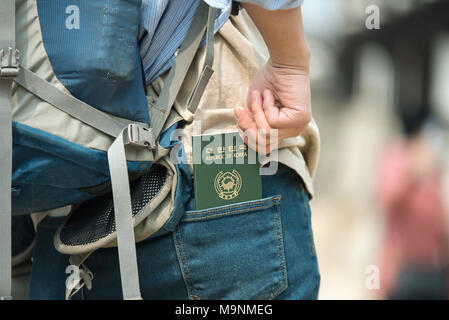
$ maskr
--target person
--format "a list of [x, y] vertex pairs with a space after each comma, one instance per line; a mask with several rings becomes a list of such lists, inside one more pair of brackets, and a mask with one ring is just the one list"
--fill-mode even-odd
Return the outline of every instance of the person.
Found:
[[[262, 0], [241, 1], [242, 10], [236, 16], [230, 16], [232, 1], [206, 0], [208, 4], [220, 9], [216, 22], [214, 73], [195, 114], [184, 109], [194, 82], [201, 70], [205, 48], [201, 47], [189, 71], [174, 105], [174, 109], [183, 119], [181, 127], [189, 138], [196, 123], [201, 122], [203, 131], [211, 128], [218, 131], [238, 128], [247, 133], [245, 143], [261, 152], [270, 152], [270, 139], [262, 140], [259, 131], [274, 129], [278, 131], [278, 170], [274, 175], [262, 177], [262, 199], [221, 208], [195, 210], [192, 186], [187, 184], [182, 204], [185, 214], [173, 232], [136, 243], [141, 291], [143, 299], [317, 299], [319, 289], [320, 277], [313, 238], [309, 201], [313, 194], [313, 180], [319, 152], [319, 132], [312, 118], [310, 86], [310, 51], [307, 44], [302, 21], [301, 0], [266, 1]], [[141, 31], [139, 35], [142, 60], [148, 96], [157, 97], [174, 59], [175, 51], [179, 46], [200, 0], [184, 1], [144, 1], [142, 5]], [[49, 216], [38, 224], [29, 295], [31, 299], [64, 299], [68, 258], [52, 248], [53, 234], [61, 219]], [[91, 288], [82, 287], [72, 299], [121, 299], [121, 292], [117, 248], [105, 248], [93, 252], [85, 262], [94, 277]], [[192, 146], [188, 138], [182, 141], [187, 159], [192, 159]]]
[[447, 252], [448, 244], [448, 237], [443, 204], [442, 200], [441, 175], [443, 171], [438, 160], [438, 154], [432, 146], [426, 133], [429, 129], [430, 121], [426, 127], [425, 115], [407, 115], [401, 115], [404, 125], [405, 138], [395, 141], [386, 148], [380, 160], [378, 180], [378, 196], [379, 202], [386, 216], [386, 231], [381, 256], [381, 290], [382, 298], [395, 300], [424, 299], [448, 299], [448, 279], [447, 274], [448, 256]]

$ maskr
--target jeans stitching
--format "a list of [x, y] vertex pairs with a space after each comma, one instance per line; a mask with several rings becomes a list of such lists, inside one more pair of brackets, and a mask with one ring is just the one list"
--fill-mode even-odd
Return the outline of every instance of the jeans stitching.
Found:
[[[309, 239], [309, 240], [312, 244], [312, 246], [314, 245], [313, 237], [311, 233], [311, 221], [310, 223], [311, 215], [310, 208], [306, 201], [304, 192], [302, 192], [302, 198], [303, 202], [307, 217], [306, 216], [306, 221], [308, 229], [307, 231]], [[312, 253], [314, 253], [313, 247], [312, 247], [311, 248]]]
[[237, 214], [243, 212], [251, 213], [252, 211], [269, 208], [269, 207], [274, 204], [270, 204], [272, 203], [261, 206], [248, 208], [244, 208], [237, 210], [230, 210], [226, 212], [214, 214], [212, 215], [202, 216], [198, 217], [186, 218], [181, 221], [185, 222], [189, 222], [201, 220], [205, 220], [224, 216]]
[[311, 250], [312, 257], [315, 263], [316, 269], [315, 280], [318, 281], [320, 277], [319, 274], [318, 264], [316, 251], [312, 232], [311, 221], [311, 212], [310, 205], [307, 204], [305, 197], [305, 192], [302, 192], [302, 197], [304, 206], [306, 210], [307, 216], [307, 220], [309, 241], [310, 241], [312, 245]]
[[282, 268], [281, 268], [284, 284], [283, 282], [283, 286], [284, 290], [288, 286], [287, 279], [287, 275], [286, 262], [283, 241], [283, 233], [281, 217], [281, 208], [279, 204], [277, 207], [277, 215], [278, 225], [279, 235], [278, 239], [279, 247], [279, 253], [281, 256], [282, 264]]
[[281, 283], [262, 298], [262, 300], [270, 299], [274, 299], [278, 295], [288, 286], [287, 282], [285, 257], [284, 253], [282, 229], [280, 213], [280, 206], [278, 203], [273, 210], [273, 218], [275, 223], [276, 233], [276, 241], [278, 254], [278, 258], [281, 263], [280, 267], [281, 277]]
[[192, 280], [190, 269], [188, 264], [187, 259], [182, 241], [180, 228], [179, 224], [177, 228], [173, 233], [174, 242], [175, 246], [175, 249], [177, 253], [179, 263], [183, 278], [187, 288], [188, 294], [191, 300], [198, 299], [201, 298], [197, 295], [191, 280]]
[[257, 209], [258, 206], [265, 205], [271, 205], [272, 202], [273, 203], [278, 203], [281, 197], [280, 196], [276, 196], [263, 200], [257, 201], [251, 204], [252, 203], [245, 202], [237, 205], [229, 205], [230, 207], [225, 206], [221, 208], [212, 208], [204, 211], [202, 210], [197, 210], [202, 212], [187, 212], [183, 215], [189, 216], [190, 215], [204, 215], [215, 212], [225, 211], [224, 213], [228, 212], [232, 212], [233, 209], [239, 208], [245, 206], [247, 206], [248, 209], [252, 209], [253, 207]]

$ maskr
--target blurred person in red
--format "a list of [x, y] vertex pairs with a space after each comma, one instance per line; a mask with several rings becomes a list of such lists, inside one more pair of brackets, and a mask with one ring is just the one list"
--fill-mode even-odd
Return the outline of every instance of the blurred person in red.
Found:
[[386, 216], [386, 230], [381, 257], [380, 276], [381, 291], [383, 298], [398, 300], [421, 299], [447, 299], [449, 295], [447, 271], [448, 259], [448, 241], [441, 190], [441, 182], [442, 170], [438, 160], [438, 154], [423, 129], [425, 114], [408, 114], [402, 116], [405, 137], [389, 145], [381, 157], [378, 186], [378, 192], [379, 202]]

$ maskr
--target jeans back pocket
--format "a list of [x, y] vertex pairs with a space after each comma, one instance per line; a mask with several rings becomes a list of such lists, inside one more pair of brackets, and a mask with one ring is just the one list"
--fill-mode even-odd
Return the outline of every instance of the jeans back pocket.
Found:
[[272, 299], [278, 295], [287, 288], [287, 277], [281, 221], [280, 208], [281, 196], [273, 196], [263, 199], [243, 202], [209, 209], [186, 212], [174, 235], [175, 244], [181, 269], [186, 283], [190, 299]]

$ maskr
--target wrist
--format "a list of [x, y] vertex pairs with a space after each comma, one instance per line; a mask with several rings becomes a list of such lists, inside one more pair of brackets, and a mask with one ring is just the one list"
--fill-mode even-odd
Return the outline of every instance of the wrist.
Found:
[[274, 68], [278, 68], [291, 70], [297, 72], [304, 74], [309, 75], [310, 69], [310, 61], [311, 57], [310, 53], [305, 53], [291, 57], [287, 56], [271, 55], [268, 62]]
[[270, 51], [270, 62], [274, 67], [285, 68], [289, 68], [293, 69], [302, 70], [309, 73], [310, 67], [311, 54], [309, 48], [304, 48], [297, 50], [292, 50], [288, 52], [276, 52]]

